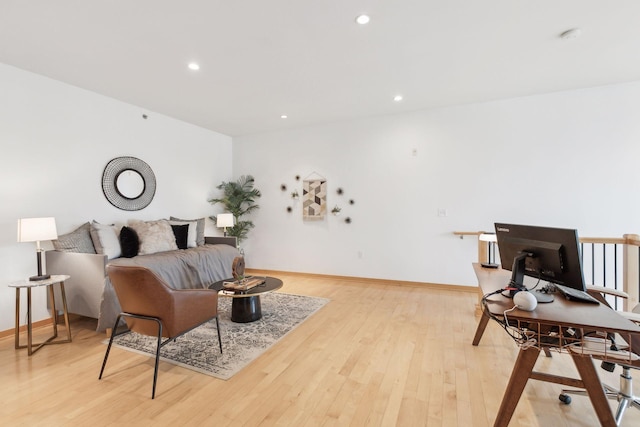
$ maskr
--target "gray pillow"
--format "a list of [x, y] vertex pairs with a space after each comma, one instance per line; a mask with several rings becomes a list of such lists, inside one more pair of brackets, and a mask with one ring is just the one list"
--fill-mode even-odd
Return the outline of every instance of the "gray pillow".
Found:
[[198, 246], [203, 246], [205, 243], [204, 235], [205, 223], [205, 218], [193, 219], [182, 219], [171, 216], [170, 219], [172, 221], [182, 221], [186, 223], [189, 222], [193, 222], [193, 221], [197, 222], [196, 231], [197, 236], [196, 237], [196, 242]]
[[59, 251], [66, 252], [86, 253], [95, 254], [96, 252], [90, 233], [91, 224], [87, 222], [71, 232], [60, 236], [55, 240], [52, 241], [54, 249]]

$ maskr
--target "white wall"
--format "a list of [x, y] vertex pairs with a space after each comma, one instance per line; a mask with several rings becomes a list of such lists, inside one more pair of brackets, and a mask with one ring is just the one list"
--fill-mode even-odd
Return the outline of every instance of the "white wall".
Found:
[[[6, 286], [10, 282], [23, 279], [35, 274], [35, 243], [16, 243], [16, 224], [19, 217], [55, 216], [59, 234], [68, 232], [87, 221], [123, 224], [130, 218], [147, 219], [167, 218], [171, 215], [187, 218], [206, 217], [220, 211], [206, 201], [216, 193], [215, 186], [222, 181], [231, 179], [232, 142], [230, 137], [210, 131], [18, 69], [0, 64], [0, 198], [0, 331], [14, 328], [15, 292]], [[135, 156], [148, 163], [156, 176], [157, 188], [154, 200], [146, 209], [134, 212], [122, 211], [109, 204], [102, 193], [101, 184], [102, 173], [109, 160], [119, 156]], [[47, 317], [45, 293], [41, 291], [34, 294], [34, 321]], [[219, 233], [209, 224], [209, 234]], [[146, 120], [141, 117], [143, 112], [150, 116]]]
[[[452, 235], [453, 230], [490, 230], [494, 221], [502, 221], [577, 228], [583, 236], [614, 236], [640, 231], [636, 164], [640, 148], [640, 83], [634, 83], [330, 124], [285, 132], [249, 136], [233, 139], [233, 176], [231, 138], [39, 76], [0, 64], [0, 198], [0, 331], [13, 328], [15, 293], [5, 284], [35, 274], [34, 244], [16, 242], [16, 218], [55, 215], [60, 233], [66, 233], [87, 220], [122, 224], [129, 218], [154, 219], [170, 216], [201, 217], [221, 211], [207, 203], [219, 182], [252, 173], [263, 196], [254, 218], [256, 226], [244, 244], [249, 267], [376, 278], [474, 285], [475, 281], [469, 262], [475, 258], [476, 245], [472, 239], [459, 240]], [[141, 158], [153, 168], [159, 185], [152, 205], [139, 212], [125, 212], [112, 207], [103, 196], [100, 184], [103, 168], [110, 159], [124, 154]], [[293, 202], [288, 194], [294, 189], [302, 193], [296, 174], [303, 179], [314, 172], [327, 178], [329, 187], [328, 206], [341, 205], [343, 215], [318, 222], [302, 222], [301, 201]], [[47, 317], [44, 291], [36, 293], [34, 319]], [[448, 217], [438, 217], [438, 208], [447, 209]], [[345, 189], [342, 197], [335, 194], [338, 187]], [[282, 183], [288, 186], [286, 193], [279, 190]], [[351, 225], [342, 221], [351, 216]], [[295, 212], [285, 212], [290, 204]], [[218, 233], [210, 225], [209, 234]]]
[[[263, 195], [260, 201], [261, 208], [254, 216], [255, 227], [245, 245], [248, 265], [269, 269], [452, 284], [476, 284], [470, 263], [475, 257], [476, 245], [473, 239], [460, 240], [452, 235], [452, 231], [492, 230], [495, 221], [575, 228], [584, 236], [614, 236], [640, 232], [639, 175], [636, 165], [640, 154], [640, 83], [618, 85], [351, 121], [290, 131], [234, 138], [234, 175], [253, 174]], [[343, 215], [318, 222], [302, 222], [301, 203], [292, 204], [289, 194], [293, 186], [301, 193], [301, 183], [296, 183], [295, 174], [305, 177], [313, 172], [326, 177], [329, 187], [328, 206], [341, 205]], [[438, 208], [447, 209], [448, 217], [438, 217]], [[343, 222], [345, 215], [354, 220], [349, 226]], [[282, 183], [289, 185], [287, 193], [279, 190]], [[338, 187], [345, 189], [343, 197], [335, 194]], [[285, 212], [288, 205], [295, 206], [292, 215]], [[352, 207], [347, 202], [351, 197], [356, 201]]]

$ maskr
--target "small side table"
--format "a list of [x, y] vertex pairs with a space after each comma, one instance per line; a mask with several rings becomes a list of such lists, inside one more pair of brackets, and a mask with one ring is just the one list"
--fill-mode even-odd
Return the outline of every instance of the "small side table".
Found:
[[226, 281], [233, 281], [233, 279], [228, 279], [216, 282], [208, 287], [217, 291], [220, 295], [233, 298], [232, 303], [231, 321], [238, 323], [247, 323], [259, 320], [262, 316], [260, 296], [264, 294], [269, 293], [282, 288], [283, 284], [282, 280], [272, 277], [265, 277], [265, 283], [255, 287], [247, 291], [239, 291], [231, 292], [223, 291], [223, 283]]
[[[29, 357], [30, 356], [45, 345], [54, 344], [67, 343], [72, 341], [64, 285], [64, 281], [71, 277], [68, 275], [53, 275], [48, 279], [37, 281], [31, 281], [27, 280], [10, 283], [8, 286], [16, 288], [16, 307], [15, 330], [15, 349], [27, 348]], [[40, 286], [47, 286], [51, 305], [53, 326], [53, 336], [42, 342], [34, 344], [32, 341], [32, 306], [31, 289]], [[54, 285], [59, 283], [63, 305], [63, 312], [65, 324], [67, 331], [67, 339], [52, 341], [58, 337], [57, 321], [58, 317], [55, 306]], [[19, 325], [20, 319], [20, 293], [22, 288], [26, 288], [27, 292], [27, 345], [20, 345], [20, 339]]]

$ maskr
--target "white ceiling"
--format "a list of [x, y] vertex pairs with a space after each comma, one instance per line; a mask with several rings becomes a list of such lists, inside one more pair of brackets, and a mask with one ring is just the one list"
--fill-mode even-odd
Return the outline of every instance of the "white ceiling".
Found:
[[[5, 63], [139, 106], [144, 113], [157, 112], [233, 136], [385, 114], [640, 80], [640, 0], [179, 0], [0, 0], [0, 62]], [[558, 34], [579, 26], [583, 36], [573, 40], [562, 40]], [[355, 24], [356, 15], [367, 12], [372, 20], [366, 27]], [[202, 67], [196, 73], [186, 67], [193, 60]], [[405, 96], [401, 103], [392, 101], [396, 93]]]

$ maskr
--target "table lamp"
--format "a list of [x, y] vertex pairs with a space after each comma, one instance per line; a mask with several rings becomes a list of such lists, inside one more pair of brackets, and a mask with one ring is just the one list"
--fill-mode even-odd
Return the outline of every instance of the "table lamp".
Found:
[[223, 214], [219, 214], [216, 218], [216, 224], [218, 228], [224, 228], [224, 235], [226, 238], [227, 234], [226, 228], [229, 227], [233, 227], [234, 225], [234, 218], [233, 214], [229, 213], [221, 213]]
[[50, 278], [50, 275], [42, 275], [42, 263], [41, 259], [43, 250], [40, 245], [40, 241], [58, 239], [55, 221], [55, 218], [51, 217], [46, 218], [28, 218], [18, 219], [17, 236], [17, 242], [31, 242], [35, 241], [37, 245], [37, 275], [29, 278], [30, 281], [44, 280]]
[[495, 233], [483, 233], [479, 235], [479, 240], [483, 241], [488, 243], [488, 262], [481, 262], [482, 267], [489, 268], [498, 268], [499, 265], [495, 263], [495, 253], [497, 238]]

